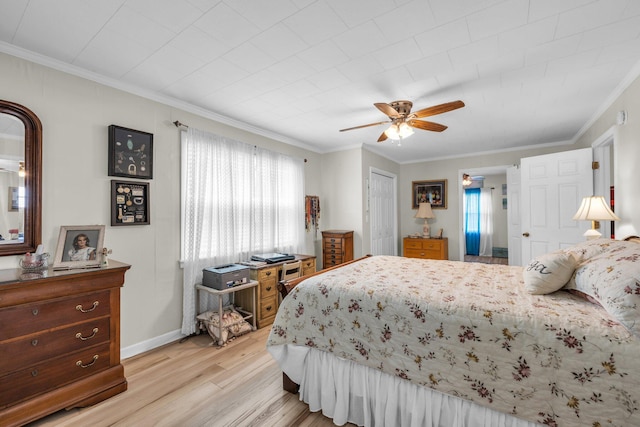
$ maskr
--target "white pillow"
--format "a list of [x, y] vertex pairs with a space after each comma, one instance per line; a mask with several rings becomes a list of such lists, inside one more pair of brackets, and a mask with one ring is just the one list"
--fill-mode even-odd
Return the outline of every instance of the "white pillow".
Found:
[[545, 254], [534, 259], [523, 269], [523, 277], [526, 291], [532, 294], [539, 295], [551, 293], [561, 289], [570, 279], [578, 263], [578, 261], [572, 253], [561, 251]]

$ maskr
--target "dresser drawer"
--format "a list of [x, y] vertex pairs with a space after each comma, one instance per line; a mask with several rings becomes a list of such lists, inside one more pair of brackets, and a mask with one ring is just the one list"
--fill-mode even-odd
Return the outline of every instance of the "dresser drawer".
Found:
[[273, 280], [267, 280], [259, 282], [259, 295], [261, 299], [273, 297], [277, 295], [277, 281]]
[[325, 256], [323, 260], [323, 264], [324, 268], [325, 268], [341, 264], [342, 262], [342, 258], [338, 256]]
[[303, 272], [302, 270], [302, 275], [305, 276], [316, 272], [316, 263], [315, 259], [310, 259], [303, 261], [302, 266]]
[[105, 317], [50, 332], [43, 332], [31, 335], [27, 337], [0, 343], [0, 376], [25, 366], [29, 366], [57, 356], [61, 354], [81, 350], [110, 340], [110, 317]]
[[257, 280], [260, 282], [271, 280], [277, 280], [277, 268], [269, 268], [265, 269], [261, 269], [258, 271]]
[[260, 314], [259, 318], [262, 319], [276, 314], [278, 306], [277, 303], [277, 296], [275, 293], [273, 296], [266, 298], [262, 298], [259, 302], [259, 310]]
[[110, 291], [104, 291], [41, 303], [16, 306], [0, 310], [0, 341], [34, 333], [42, 330], [88, 320], [110, 314]]
[[29, 366], [25, 364], [23, 369], [4, 376], [0, 378], [0, 408], [16, 403], [20, 401], [62, 386], [84, 377], [92, 375], [110, 366], [109, 342], [98, 346], [59, 357], [46, 362]]
[[342, 248], [342, 239], [328, 238], [327, 237], [324, 241], [324, 248], [327, 250], [332, 249], [336, 249], [341, 250]]
[[422, 241], [417, 239], [408, 239], [406, 240], [405, 241], [405, 248], [408, 249], [422, 249]]

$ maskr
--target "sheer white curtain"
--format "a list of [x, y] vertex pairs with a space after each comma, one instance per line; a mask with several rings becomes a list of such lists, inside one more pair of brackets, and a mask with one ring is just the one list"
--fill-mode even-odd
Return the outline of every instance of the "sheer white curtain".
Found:
[[493, 213], [492, 190], [489, 188], [482, 188], [480, 194], [480, 201], [479, 205], [480, 213], [480, 239], [479, 256], [492, 256], [492, 250], [493, 244], [492, 240], [493, 236]]
[[300, 252], [304, 242], [304, 170], [302, 160], [290, 157], [195, 129], [182, 132], [182, 234], [183, 288], [183, 312], [182, 333], [188, 335], [196, 331], [195, 313], [204, 311], [216, 301], [210, 296], [202, 298], [200, 307], [196, 307], [195, 284], [202, 280], [202, 268], [247, 260], [253, 253], [277, 251], [282, 252]]

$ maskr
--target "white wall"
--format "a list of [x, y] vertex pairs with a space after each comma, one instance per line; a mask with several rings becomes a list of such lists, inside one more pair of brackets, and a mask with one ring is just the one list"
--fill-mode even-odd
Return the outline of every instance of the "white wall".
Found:
[[[171, 122], [178, 120], [191, 126], [308, 160], [306, 164], [306, 194], [321, 192], [321, 155], [230, 127], [175, 108], [4, 54], [0, 54], [0, 97], [29, 107], [40, 119], [43, 127], [43, 183], [42, 236], [45, 249], [51, 252], [55, 250], [60, 225], [106, 224], [105, 246], [113, 250], [112, 258], [133, 265], [126, 275], [126, 282], [122, 292], [122, 347], [132, 346], [179, 330], [182, 316], [182, 271], [178, 266], [180, 245], [180, 131]], [[116, 178], [107, 176], [108, 127], [110, 123], [154, 134], [154, 177], [150, 182], [150, 225], [110, 227], [110, 180]], [[18, 266], [18, 257], [0, 257], [0, 268], [14, 268]], [[315, 250], [312, 236], [307, 235], [307, 252], [313, 254]]]
[[[622, 219], [616, 222], [616, 239], [622, 239], [630, 235], [640, 235], [640, 194], [637, 183], [638, 166], [640, 161], [640, 78], [636, 78], [629, 86], [578, 140], [579, 145], [589, 146], [610, 128], [614, 127], [614, 174], [615, 196], [615, 212]], [[627, 112], [628, 119], [626, 124], [617, 126], [616, 117], [617, 113], [623, 110]]]

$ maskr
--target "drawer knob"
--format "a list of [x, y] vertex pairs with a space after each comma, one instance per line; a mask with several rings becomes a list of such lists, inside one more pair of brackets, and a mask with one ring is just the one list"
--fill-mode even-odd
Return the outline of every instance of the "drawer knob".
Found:
[[93, 360], [87, 364], [83, 364], [82, 361], [83, 360], [78, 360], [76, 363], [77, 366], [83, 368], [87, 368], [93, 365], [97, 360], [99, 356], [97, 354], [93, 356]]
[[31, 342], [31, 345], [35, 347], [36, 346], [38, 345], [38, 341], [37, 339], [33, 339]]
[[265, 308], [266, 311], [270, 311], [272, 310], [272, 306], [270, 305], [266, 307]]
[[271, 291], [272, 287], [270, 284], [266, 289], [265, 287], [266, 291]]
[[96, 327], [97, 328], [93, 328], [92, 335], [91, 335], [87, 337], [83, 337], [81, 332], [78, 332], [75, 336], [76, 338], [81, 340], [84, 341], [88, 340], [96, 336], [97, 332], [98, 332], [98, 328]]
[[33, 308], [35, 309], [32, 309], [32, 313], [35, 317], [36, 316], [39, 314], [39, 310], [37, 308]]
[[78, 304], [75, 309], [83, 313], [87, 313], [92, 311], [96, 309], [99, 304], [99, 301], [94, 301], [92, 307], [88, 309], [85, 310], [81, 304]]
[[266, 276], [270, 276], [271, 275], [271, 271], [267, 271], [265, 274]]
[[38, 374], [39, 373], [37, 369], [33, 369], [31, 372], [32, 377], [36, 377]]

